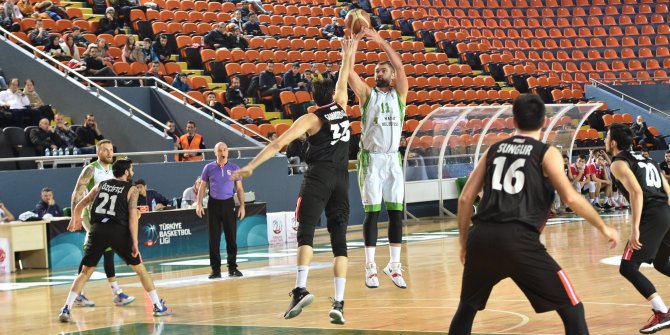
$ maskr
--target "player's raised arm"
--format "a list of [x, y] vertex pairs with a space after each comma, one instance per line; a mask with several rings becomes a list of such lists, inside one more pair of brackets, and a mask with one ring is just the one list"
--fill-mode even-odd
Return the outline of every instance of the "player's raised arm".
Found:
[[[342, 41], [342, 62], [335, 88], [334, 101], [345, 109], [348, 101], [347, 88], [347, 83], [351, 73], [355, 74], [353, 70], [353, 65], [358, 45], [364, 33], [360, 33], [351, 38], [347, 38]], [[368, 86], [363, 82], [363, 85]], [[362, 82], [359, 77], [358, 80]]]
[[[354, 70], [353, 72], [353, 67], [355, 64], [355, 58], [356, 50], [350, 55], [350, 61], [351, 69], [348, 73], [348, 77], [343, 77], [340, 73], [340, 78], [347, 78], [348, 83], [350, 87], [358, 98], [361, 106], [365, 104], [367, 100], [370, 95], [371, 89], [360, 77]], [[365, 31], [363, 30], [354, 37], [358, 42], [365, 35]]]
[[401, 58], [397, 51], [382, 37], [379, 34], [375, 29], [365, 29], [366, 36], [378, 43], [381, 48], [385, 51], [389, 58], [389, 60], [395, 72], [395, 79], [396, 83], [395, 88], [402, 100], [405, 101], [409, 88], [408, 81]]

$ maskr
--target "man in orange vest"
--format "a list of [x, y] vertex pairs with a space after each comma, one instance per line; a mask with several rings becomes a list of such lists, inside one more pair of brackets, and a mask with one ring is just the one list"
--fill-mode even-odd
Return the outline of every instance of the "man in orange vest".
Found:
[[[195, 122], [188, 120], [186, 128], [187, 134], [182, 135], [179, 139], [178, 144], [180, 150], [192, 150], [205, 149], [205, 144], [204, 140], [201, 135], [195, 132], [196, 129]], [[202, 153], [194, 153], [186, 152], [175, 155], [175, 160], [180, 161], [200, 161], [204, 159]]]

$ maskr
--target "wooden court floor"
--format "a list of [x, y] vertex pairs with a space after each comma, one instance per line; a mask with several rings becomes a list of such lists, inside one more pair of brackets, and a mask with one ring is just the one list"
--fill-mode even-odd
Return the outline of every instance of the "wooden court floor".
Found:
[[[330, 255], [323, 231], [317, 239], [317, 252], [309, 277], [308, 290], [316, 296], [316, 301], [293, 320], [285, 320], [281, 317], [289, 302], [289, 291], [294, 287], [294, 246], [240, 250], [240, 268], [246, 276], [238, 279], [207, 280], [208, 265], [188, 265], [191, 258], [170, 264], [166, 261], [148, 264], [161, 296], [174, 311], [172, 317], [152, 318], [150, 301], [134, 276], [120, 278], [119, 282], [126, 293], [138, 297], [133, 304], [123, 307], [114, 307], [106, 280], [90, 281], [86, 287], [86, 295], [97, 303], [95, 308], [73, 308], [73, 322], [66, 324], [59, 323], [57, 316], [67, 294], [74, 271], [53, 274], [42, 270], [28, 270], [0, 278], [0, 334], [320, 334], [445, 334], [458, 303], [462, 267], [458, 259], [458, 244], [454, 220], [431, 220], [406, 224], [402, 258], [408, 289], [398, 289], [380, 272], [380, 288], [370, 290], [364, 286], [364, 256], [360, 229], [350, 229], [350, 262], [344, 310], [347, 323], [343, 326], [331, 325], [329, 319], [330, 297], [334, 295]], [[610, 251], [603, 238], [591, 226], [575, 217], [553, 219], [542, 236], [547, 248], [567, 273], [584, 304], [591, 334], [636, 334], [651, 314], [649, 305], [618, 273], [617, 260], [623, 249], [623, 243]], [[486, 309], [476, 316], [473, 332], [479, 334], [563, 334], [562, 325], [557, 313], [536, 314], [519, 289], [508, 279], [494, 289]], [[660, 294], [670, 303], [670, 280], [649, 267], [642, 270], [655, 284]], [[618, 228], [625, 240], [629, 231], [628, 214], [613, 213], [605, 219]], [[380, 268], [388, 261], [388, 247], [378, 246], [377, 261]], [[117, 273], [130, 272], [125, 266], [118, 266]], [[13, 289], [34, 284], [38, 287]]]

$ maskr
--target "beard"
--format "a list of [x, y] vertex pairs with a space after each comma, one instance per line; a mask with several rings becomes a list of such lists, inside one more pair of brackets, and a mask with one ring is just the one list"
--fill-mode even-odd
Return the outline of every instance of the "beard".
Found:
[[375, 81], [376, 86], [378, 87], [387, 88], [385, 87], [390, 87], [390, 80], [383, 78], [377, 78]]

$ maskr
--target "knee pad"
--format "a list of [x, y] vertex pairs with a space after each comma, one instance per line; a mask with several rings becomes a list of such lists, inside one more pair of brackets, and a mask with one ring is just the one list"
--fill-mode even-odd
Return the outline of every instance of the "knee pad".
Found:
[[402, 230], [403, 226], [402, 221], [402, 216], [403, 212], [394, 210], [395, 211], [388, 211], [389, 219], [388, 238], [390, 243], [402, 243]]
[[298, 246], [306, 245], [311, 246], [313, 246], [313, 242], [315, 229], [315, 226], [304, 224], [299, 224], [297, 234]]
[[343, 223], [329, 227], [330, 239], [333, 255], [336, 257], [342, 256], [347, 257], [346, 227], [346, 223]]
[[364, 240], [365, 246], [369, 246], [372, 247], [376, 246], [378, 235], [378, 227], [377, 225], [380, 212], [378, 210], [373, 212], [366, 212], [364, 221], [363, 226]]
[[638, 271], [639, 273], [639, 268], [641, 264], [622, 259], [620, 265], [619, 269], [619, 273], [624, 277], [628, 279], [629, 278], [633, 278]]

